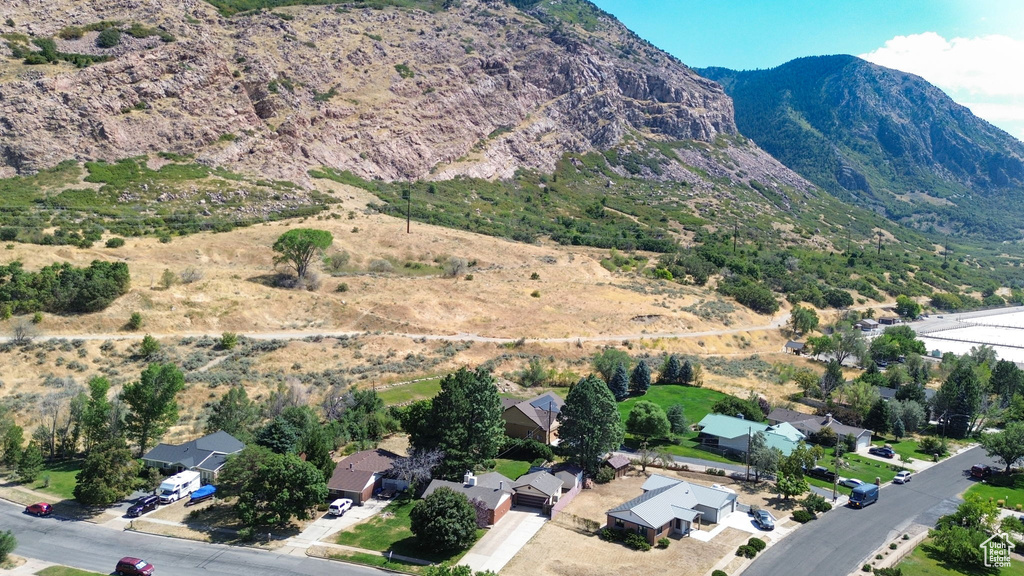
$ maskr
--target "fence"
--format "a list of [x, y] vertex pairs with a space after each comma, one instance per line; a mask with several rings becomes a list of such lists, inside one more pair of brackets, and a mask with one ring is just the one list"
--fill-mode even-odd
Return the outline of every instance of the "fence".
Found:
[[553, 520], [562, 509], [566, 507], [579, 492], [582, 488], [582, 484], [577, 484], [573, 489], [563, 494], [555, 504], [550, 508], [550, 516]]

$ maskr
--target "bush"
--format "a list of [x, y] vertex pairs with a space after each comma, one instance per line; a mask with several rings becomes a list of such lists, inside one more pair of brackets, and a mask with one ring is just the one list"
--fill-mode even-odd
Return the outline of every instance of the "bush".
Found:
[[118, 237], [114, 237], [106, 240], [106, 248], [119, 248], [125, 246], [125, 239]]
[[800, 523], [805, 523], [810, 521], [816, 518], [816, 517], [813, 513], [803, 509], [797, 510], [792, 514], [792, 518], [796, 521]]
[[645, 538], [639, 534], [631, 532], [625, 534], [624, 542], [627, 546], [635, 550], [642, 551], [649, 551], [652, 547]]
[[767, 543], [763, 540], [757, 537], [753, 537], [748, 540], [747, 545], [756, 549], [758, 552], [763, 551], [767, 547]]
[[369, 271], [377, 273], [389, 273], [393, 271], [393, 266], [390, 261], [383, 259], [376, 259], [371, 261], [369, 265]]
[[742, 545], [737, 548], [736, 552], [736, 556], [739, 556], [747, 558], [753, 558], [758, 554], [758, 550], [748, 545]]
[[180, 273], [180, 279], [183, 284], [190, 284], [202, 280], [204, 276], [204, 272], [200, 269], [193, 267], [188, 267]]
[[31, 318], [31, 322], [34, 324], [38, 324], [42, 322], [43, 318], [43, 314], [40, 312], [35, 312]]
[[889, 548], [892, 550], [896, 550], [898, 546], [897, 543], [893, 542], [895, 543], [890, 543]]
[[661, 538], [657, 541], [657, 547], [661, 549], [666, 549], [670, 544], [670, 539], [668, 538], [663, 538], [665, 537]]
[[10, 554], [17, 546], [17, 541], [13, 533], [10, 530], [6, 530], [0, 533], [0, 563], [5, 562]]
[[143, 326], [144, 322], [142, 315], [138, 312], [133, 312], [130, 316], [130, 318], [127, 325], [129, 329], [134, 331], [139, 329]]
[[339, 293], [344, 293], [348, 291], [349, 291], [349, 285], [346, 283], [342, 282], [336, 287], [335, 291]]
[[872, 571], [872, 566], [869, 564], [865, 564], [861, 567], [863, 572], [871, 573]]
[[620, 540], [623, 536], [623, 533], [621, 531], [606, 527], [606, 528], [601, 529], [598, 533], [599, 538], [602, 540], [611, 542]]
[[538, 290], [534, 290], [530, 295], [530, 296], [535, 298], [539, 298], [541, 294], [540, 293]]
[[115, 28], [107, 28], [100, 33], [96, 40], [96, 45], [101, 48], [111, 48], [120, 44], [122, 32]]
[[238, 343], [238, 338], [237, 334], [229, 332], [224, 332], [221, 337], [219, 344], [222, 349], [229, 350], [233, 349]]
[[721, 570], [714, 570], [711, 575], [712, 576], [728, 576], [727, 573]]
[[607, 467], [602, 467], [598, 472], [594, 478], [594, 481], [599, 484], [603, 484], [607, 483], [611, 481], [615, 478], [615, 473], [611, 468]]

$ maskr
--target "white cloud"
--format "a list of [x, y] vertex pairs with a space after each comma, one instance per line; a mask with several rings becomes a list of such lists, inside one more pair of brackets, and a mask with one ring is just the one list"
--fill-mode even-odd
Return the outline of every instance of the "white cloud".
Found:
[[859, 57], [879, 65], [918, 75], [943, 90], [959, 103], [969, 107], [974, 113], [1020, 138], [1024, 137], [1021, 126], [1024, 119], [1024, 74], [1019, 73], [1024, 59], [1024, 41], [1001, 35], [991, 35], [972, 38], [954, 38], [949, 40], [934, 32], [925, 33], [894, 37], [882, 47]]

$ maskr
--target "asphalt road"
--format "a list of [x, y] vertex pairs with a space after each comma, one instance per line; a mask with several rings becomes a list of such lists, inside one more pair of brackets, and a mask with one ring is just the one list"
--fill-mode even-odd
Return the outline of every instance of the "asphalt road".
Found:
[[743, 572], [743, 576], [816, 576], [851, 573], [858, 569], [867, 558], [886, 543], [899, 537], [913, 523], [933, 526], [939, 517], [953, 511], [961, 501], [959, 495], [974, 483], [962, 473], [978, 462], [996, 465], [981, 448], [975, 448], [914, 475], [909, 484], [884, 486], [880, 491], [879, 501], [863, 509], [839, 508], [805, 525], [764, 552]]
[[111, 573], [117, 561], [124, 556], [141, 557], [156, 566], [155, 573], [161, 576], [225, 575], [258, 576], [339, 574], [346, 576], [378, 576], [389, 573], [374, 569], [302, 556], [293, 556], [247, 548], [204, 543], [163, 537], [128, 531], [120, 531], [85, 522], [29, 516], [23, 513], [23, 507], [0, 501], [0, 528], [13, 530], [18, 542], [15, 554], [106, 574]]

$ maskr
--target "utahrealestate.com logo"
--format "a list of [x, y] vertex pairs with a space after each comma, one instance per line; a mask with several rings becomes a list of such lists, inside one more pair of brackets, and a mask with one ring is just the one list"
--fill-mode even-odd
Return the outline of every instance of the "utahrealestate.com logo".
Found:
[[984, 566], [992, 568], [1009, 568], [1011, 564], [1010, 559], [1010, 552], [1013, 546], [1007, 533], [996, 533], [981, 544], [984, 556]]

